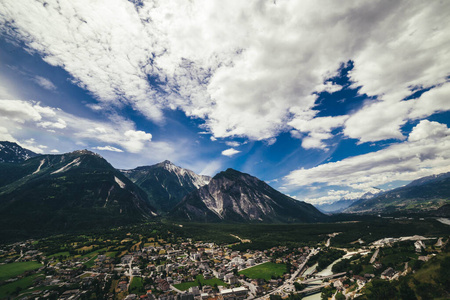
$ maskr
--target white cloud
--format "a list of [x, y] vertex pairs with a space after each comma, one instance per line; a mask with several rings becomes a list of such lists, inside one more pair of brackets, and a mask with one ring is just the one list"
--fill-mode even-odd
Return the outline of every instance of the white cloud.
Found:
[[56, 149], [53, 149], [49, 152], [54, 153], [60, 153], [60, 151]]
[[232, 148], [229, 149], [225, 149], [227, 150], [222, 151], [222, 155], [230, 157], [236, 154], [242, 152]]
[[27, 140], [17, 143], [22, 147], [28, 149], [36, 153], [40, 154], [44, 153], [44, 150], [48, 147], [46, 146], [37, 144], [34, 138]]
[[341, 90], [342, 88], [342, 86], [337, 84], [335, 84], [329, 81], [328, 81], [325, 83], [320, 85], [315, 88], [316, 92], [321, 93], [319, 92], [324, 92], [333, 93]]
[[384, 149], [374, 152], [344, 159], [337, 162], [326, 163], [309, 169], [300, 169], [292, 172], [284, 178], [289, 189], [316, 184], [327, 186], [339, 186], [350, 187], [354, 189], [364, 190], [398, 180], [413, 180], [421, 177], [450, 171], [450, 154], [448, 150], [450, 145], [450, 129], [443, 124], [422, 120], [418, 125], [414, 127], [407, 140], [401, 143], [394, 144]]
[[224, 143], [228, 146], [233, 147], [237, 147], [241, 145], [239, 142], [233, 141], [227, 141]]
[[35, 76], [33, 79], [37, 84], [46, 89], [51, 91], [55, 91], [56, 90], [56, 86], [48, 79], [40, 76]]
[[419, 98], [406, 101], [380, 101], [372, 103], [368, 103], [365, 107], [353, 114], [345, 123], [344, 134], [351, 138], [357, 139], [361, 142], [377, 141], [389, 139], [397, 139], [402, 140], [406, 138], [401, 131], [401, 127], [409, 120], [421, 119], [429, 116], [437, 112], [446, 111], [450, 110], [450, 83], [444, 83], [422, 94]]
[[64, 128], [68, 125], [66, 123], [63, 119], [59, 118], [56, 122], [48, 122], [50, 121], [42, 122], [38, 123], [38, 126], [45, 128], [63, 129]]
[[423, 140], [429, 139], [433, 139], [438, 140], [447, 138], [450, 134], [450, 132], [446, 125], [435, 122], [431, 122], [427, 120], [423, 120], [418, 124], [410, 134], [408, 140], [410, 142], [419, 142]]
[[412, 101], [395, 102], [379, 101], [381, 102], [371, 103], [350, 117], [345, 124], [344, 134], [349, 137], [357, 139], [361, 142], [378, 141], [388, 139], [397, 139], [402, 140], [405, 138], [400, 130], [401, 126], [405, 124], [412, 104]]
[[7, 128], [3, 127], [0, 126], [0, 140], [3, 141], [17, 142], [17, 141], [9, 132]]
[[36, 109], [39, 105], [38, 103], [30, 102], [15, 100], [1, 100], [0, 113], [0, 119], [7, 119], [19, 123], [23, 123], [27, 120], [37, 121], [41, 120], [42, 116]]
[[[445, 82], [450, 66], [450, 54], [448, 50], [449, 2], [399, 1], [384, 2], [364, 1], [350, 2], [318, 1], [215, 1], [205, 0], [183, 2], [175, 1], [144, 1], [136, 8], [131, 1], [114, 0], [94, 1], [85, 0], [60, 2], [48, 0], [44, 6], [39, 1], [5, 0], [0, 3], [0, 25], [5, 33], [13, 39], [24, 41], [29, 49], [39, 54], [50, 64], [62, 67], [73, 76], [74, 82], [93, 93], [99, 101], [99, 105], [90, 105], [92, 109], [128, 105], [155, 122], [163, 121], [163, 109], [181, 109], [189, 116], [205, 119], [205, 127], [217, 138], [241, 136], [256, 140], [266, 140], [276, 137], [281, 131], [289, 131], [297, 122], [314, 120], [315, 97], [311, 93], [323, 91], [334, 92], [342, 88], [324, 80], [334, 75], [342, 62], [353, 60], [355, 66], [350, 75], [354, 86], [361, 86], [360, 92], [379, 97], [379, 102], [366, 104], [361, 111], [351, 116], [345, 124], [345, 134], [362, 142], [391, 138], [404, 139], [399, 129], [409, 118], [421, 118], [417, 111], [437, 111], [433, 105], [438, 105], [443, 110], [449, 110], [448, 105], [440, 100], [418, 107], [415, 113], [409, 114], [411, 103], [405, 104], [400, 101], [410, 94], [412, 87], [431, 87]], [[331, 128], [325, 123], [318, 123], [314, 130], [304, 132], [304, 148], [326, 148]], [[381, 111], [388, 116], [372, 115]], [[154, 83], [153, 87], [149, 83], [149, 77]], [[344, 125], [340, 121], [336, 128]]]
[[302, 199], [304, 201], [313, 204], [319, 204], [332, 203], [339, 200], [354, 200], [359, 199], [367, 192], [365, 191], [359, 191], [337, 190], [329, 190], [325, 196], [308, 198], [310, 197]]
[[[342, 126], [348, 117], [346, 116], [338, 116], [334, 117], [319, 117], [308, 119], [304, 117], [296, 117], [291, 121], [287, 123], [298, 131], [291, 131], [291, 136], [302, 139], [302, 147], [306, 149], [315, 148], [323, 149], [327, 149], [327, 145], [323, 141], [331, 138], [334, 136], [330, 133], [334, 129]], [[301, 135], [300, 132], [306, 133], [306, 136]]]
[[122, 152], [124, 151], [120, 149], [112, 146], [96, 146], [98, 147], [94, 147], [93, 149], [103, 151]]
[[200, 174], [208, 175], [209, 176], [213, 176], [219, 172], [222, 167], [222, 163], [218, 160], [212, 160], [214, 161], [209, 161], [199, 173]]
[[[151, 144], [152, 134], [135, 129], [134, 123], [130, 121], [117, 116], [111, 116], [112, 122], [100, 121], [96, 121], [72, 115], [59, 109], [43, 106], [39, 102], [16, 100], [0, 100], [0, 126], [2, 128], [2, 136], [8, 137], [8, 140], [18, 140], [15, 136], [26, 131], [35, 131], [39, 127], [50, 132], [53, 136], [58, 137], [70, 136], [74, 138], [87, 141], [100, 142], [117, 145], [133, 153], [141, 152], [146, 147], [156, 146]], [[38, 153], [43, 153], [43, 147], [35, 146], [34, 141], [22, 142], [29, 149]]]

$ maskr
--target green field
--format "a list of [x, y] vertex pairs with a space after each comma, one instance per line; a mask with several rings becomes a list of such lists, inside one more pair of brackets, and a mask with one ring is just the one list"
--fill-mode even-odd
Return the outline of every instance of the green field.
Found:
[[31, 286], [32, 286], [33, 280], [38, 277], [41, 276], [45, 276], [41, 274], [35, 274], [18, 280], [14, 282], [10, 283], [0, 286], [0, 299], [6, 298], [6, 297], [10, 295], [14, 292], [19, 290], [23, 290]]
[[35, 261], [31, 261], [29, 262], [19, 262], [11, 263], [3, 265], [0, 265], [0, 281], [15, 277], [27, 271], [34, 270], [39, 268], [43, 266], [43, 265]]
[[272, 276], [276, 278], [276, 277], [281, 276], [286, 272], [286, 265], [284, 264], [279, 264], [268, 262], [263, 264], [262, 264], [240, 271], [239, 273], [253, 279], [263, 279], [268, 280], [272, 279]]
[[59, 252], [48, 256], [48, 258], [58, 257], [57, 258], [60, 256], [65, 256], [69, 257], [70, 255], [71, 254], [67, 251], [62, 251], [64, 252]]
[[130, 293], [139, 294], [143, 294], [145, 293], [143, 279], [140, 277], [133, 277], [133, 279], [129, 287], [129, 291]]
[[95, 260], [96, 260], [98, 256], [95, 256], [91, 258], [91, 259], [84, 263], [84, 265], [88, 268], [92, 268], [95, 264]]
[[106, 252], [105, 254], [106, 256], [111, 258], [115, 258], [117, 254], [117, 252], [113, 251], [111, 252]]
[[175, 284], [174, 287], [182, 291], [188, 290], [190, 287], [199, 286], [198, 281], [200, 281], [202, 285], [206, 285], [213, 286], [217, 283], [217, 286], [224, 286], [228, 285], [218, 278], [204, 279], [203, 275], [197, 275], [195, 281], [189, 282], [184, 282], [179, 284]]

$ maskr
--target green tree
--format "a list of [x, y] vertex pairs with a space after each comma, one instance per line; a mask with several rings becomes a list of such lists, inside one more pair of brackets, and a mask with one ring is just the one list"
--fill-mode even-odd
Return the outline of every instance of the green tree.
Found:
[[417, 297], [416, 297], [414, 292], [405, 280], [400, 284], [399, 291], [399, 295], [402, 300], [417, 300]]
[[370, 292], [368, 296], [368, 299], [378, 300], [385, 299], [395, 299], [396, 297], [396, 292], [397, 292], [393, 284], [388, 281], [382, 280], [373, 280], [372, 283], [372, 287], [368, 288]]
[[297, 282], [294, 282], [294, 286], [296, 290], [296, 291], [300, 291], [304, 289], [305, 289], [306, 286]]
[[343, 294], [339, 292], [339, 293], [336, 294], [335, 299], [338, 300], [345, 300], [346, 298]]

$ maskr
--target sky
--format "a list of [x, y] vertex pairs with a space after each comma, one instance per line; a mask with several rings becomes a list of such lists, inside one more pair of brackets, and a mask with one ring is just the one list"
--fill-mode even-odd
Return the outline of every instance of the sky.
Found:
[[328, 203], [342, 199], [356, 199], [368, 192], [395, 188], [418, 178], [450, 171], [450, 1], [282, 1], [218, 1], [78, 0], [74, 1], [2, 0], [0, 4], [0, 140], [12, 141], [37, 153], [59, 154], [85, 148], [98, 153], [117, 168], [129, 169], [166, 160], [199, 173], [209, 175], [231, 168], [254, 175], [294, 198], [315, 204]]

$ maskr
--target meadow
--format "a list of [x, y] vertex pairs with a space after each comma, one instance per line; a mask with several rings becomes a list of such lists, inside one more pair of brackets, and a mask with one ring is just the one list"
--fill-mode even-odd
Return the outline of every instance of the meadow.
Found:
[[263, 279], [267, 281], [268, 281], [273, 278], [277, 278], [283, 275], [286, 271], [287, 266], [284, 264], [278, 264], [270, 262], [267, 262], [262, 264], [240, 271], [239, 273], [253, 279]]

